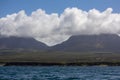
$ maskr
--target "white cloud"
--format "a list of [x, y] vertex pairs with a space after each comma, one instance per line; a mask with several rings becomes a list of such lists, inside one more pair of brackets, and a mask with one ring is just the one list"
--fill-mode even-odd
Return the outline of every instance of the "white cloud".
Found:
[[57, 13], [47, 14], [44, 10], [40, 9], [37, 10], [32, 12], [31, 15], [28, 16], [23, 9], [21, 12], [10, 14], [12, 15], [7, 15], [6, 17], [0, 18], [0, 35], [3, 36], [7, 36], [5, 37], [11, 36], [26, 37], [30, 37], [35, 38], [35, 39], [45, 43], [46, 44], [50, 46], [61, 43], [62, 42], [68, 39], [70, 36], [75, 35], [91, 35], [96, 34], [94, 35], [101, 34], [120, 34], [120, 14], [118, 13], [112, 13], [112, 8], [109, 8], [102, 12], [99, 11], [95, 9], [90, 10], [87, 12], [77, 8], [66, 8], [64, 11], [64, 12], [59, 15]]

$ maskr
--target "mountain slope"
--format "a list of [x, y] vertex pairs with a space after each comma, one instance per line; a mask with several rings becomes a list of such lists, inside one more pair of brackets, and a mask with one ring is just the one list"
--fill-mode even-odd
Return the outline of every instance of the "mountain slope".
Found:
[[28, 38], [14, 37], [1, 37], [0, 40], [0, 49], [38, 49], [43, 50], [47, 48], [47, 46], [45, 44], [38, 41], [32, 38]]
[[90, 52], [90, 51], [101, 52], [120, 52], [120, 37], [118, 35], [108, 34], [103, 34], [101, 35], [85, 35], [73, 36], [66, 41], [60, 44], [56, 45], [51, 48], [51, 50], [62, 51], [82, 51], [80, 52], [84, 51], [87, 52], [85, 51]]

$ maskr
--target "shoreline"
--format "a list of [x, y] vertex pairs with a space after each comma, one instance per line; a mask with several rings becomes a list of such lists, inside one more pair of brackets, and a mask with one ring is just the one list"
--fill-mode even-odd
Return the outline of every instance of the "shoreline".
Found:
[[120, 62], [86, 62], [72, 63], [48, 63], [34, 62], [6, 62], [4, 63], [0, 63], [0, 66], [120, 66]]

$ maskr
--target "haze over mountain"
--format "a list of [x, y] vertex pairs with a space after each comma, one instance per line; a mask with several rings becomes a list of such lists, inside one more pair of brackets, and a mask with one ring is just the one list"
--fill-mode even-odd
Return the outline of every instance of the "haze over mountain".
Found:
[[[92, 9], [87, 10], [83, 10], [78, 7], [67, 7], [60, 13], [55, 12], [57, 13], [51, 12], [53, 13], [47, 13], [44, 9], [38, 8], [37, 10], [33, 11], [28, 15], [25, 11], [24, 9], [19, 11], [18, 12], [9, 14], [3, 17], [0, 17], [0, 48], [14, 48], [33, 49], [38, 49], [43, 50], [47, 48], [49, 45], [50, 49], [47, 50], [54, 50], [73, 51], [119, 51], [119, 37], [116, 35], [120, 35], [120, 13], [113, 12], [113, 8], [107, 8], [101, 11], [94, 8]], [[108, 34], [106, 35], [100, 35], [102, 34]], [[110, 35], [113, 34], [115, 35]]]
[[40, 8], [35, 11], [30, 11], [32, 12], [28, 15], [25, 11], [26, 10], [20, 10], [19, 12], [10, 14], [0, 18], [0, 35], [7, 37], [13, 36], [20, 37], [31, 37], [50, 46], [51, 46], [62, 43], [62, 42], [66, 41], [69, 37], [77, 35], [89, 35], [108, 34], [115, 34], [119, 35], [120, 33], [120, 13], [113, 13], [113, 9], [111, 8], [104, 9], [104, 11], [102, 11], [95, 9], [91, 9], [87, 11], [85, 10], [83, 10], [77, 7], [66, 7], [62, 13], [46, 13], [46, 11]]

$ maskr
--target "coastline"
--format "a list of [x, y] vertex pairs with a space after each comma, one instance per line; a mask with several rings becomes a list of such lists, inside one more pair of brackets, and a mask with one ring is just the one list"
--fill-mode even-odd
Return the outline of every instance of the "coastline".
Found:
[[0, 66], [5, 66], [7, 64], [5, 63], [0, 63]]
[[16, 51], [3, 51], [5, 50], [1, 51], [1, 53], [4, 52], [8, 52], [5, 54], [0, 54], [0, 66], [120, 66], [120, 54], [118, 53], [107, 53], [103, 52], [99, 53], [95, 52], [58, 52], [60, 51], [56, 52], [43, 52], [45, 51], [41, 52], [43, 51], [39, 52], [41, 51], [33, 52], [25, 52], [25, 51], [17, 53], [17, 49]]
[[7, 62], [5, 63], [0, 63], [0, 66], [120, 66], [120, 62], [86, 62], [72, 63], [48, 63], [34, 62]]

